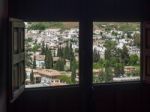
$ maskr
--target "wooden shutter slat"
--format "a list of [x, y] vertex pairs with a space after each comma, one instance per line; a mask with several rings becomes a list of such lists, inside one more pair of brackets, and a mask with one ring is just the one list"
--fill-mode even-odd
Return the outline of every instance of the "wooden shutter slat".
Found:
[[13, 64], [19, 63], [20, 61], [24, 61], [25, 55], [24, 51], [23, 53], [13, 55]]
[[11, 79], [9, 84], [10, 84], [9, 86], [11, 91], [9, 92], [10, 94], [9, 98], [12, 103], [23, 91], [25, 87], [25, 67], [24, 69], [25, 60], [24, 43], [24, 34], [25, 36], [24, 31], [25, 27], [24, 22], [18, 19], [12, 19], [11, 17], [10, 22], [10, 35], [11, 33], [10, 38], [11, 42], [10, 49], [11, 47], [10, 53], [11, 51], [10, 56], [10, 65], [11, 63], [10, 69], [11, 71], [9, 76], [10, 78], [8, 79]]
[[143, 39], [142, 48], [142, 67], [143, 65], [142, 69], [143, 67], [143, 73], [142, 71], [143, 75], [143, 82], [145, 83], [149, 83], [150, 85], [150, 22], [143, 22], [142, 25], [142, 41]]

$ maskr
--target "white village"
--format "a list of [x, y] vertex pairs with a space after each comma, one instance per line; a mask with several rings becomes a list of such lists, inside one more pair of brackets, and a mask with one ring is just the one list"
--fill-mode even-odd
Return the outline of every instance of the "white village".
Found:
[[[26, 87], [37, 87], [58, 86], [74, 84], [79, 84], [79, 27], [73, 27], [71, 28], [64, 29], [60, 28], [47, 28], [43, 30], [27, 29], [26, 27], [25, 34], [25, 48], [26, 52], [25, 56], [26, 60]], [[99, 64], [101, 60], [105, 60], [106, 56], [106, 51], [108, 50], [105, 45], [106, 41], [111, 41], [115, 42], [116, 49], [122, 50], [126, 47], [129, 57], [128, 61], [123, 67], [123, 72], [119, 72], [120, 68], [119, 67], [118, 72], [112, 64], [111, 68], [112, 72], [112, 77], [111, 81], [117, 82], [120, 81], [139, 80], [139, 72], [140, 54], [140, 48], [135, 42], [135, 38], [141, 34], [139, 30], [125, 32], [114, 28], [107, 31], [106, 32], [105, 25], [103, 25], [103, 28], [93, 28], [93, 56], [97, 56], [93, 60], [93, 79], [95, 83], [99, 83], [101, 79], [101, 75], [107, 70], [105, 64], [99, 69], [100, 64]], [[132, 60], [132, 56], [137, 58], [133, 64], [130, 60]], [[25, 23], [27, 28], [31, 24]], [[132, 73], [136, 73], [136, 75], [132, 75]], [[119, 73], [116, 76], [115, 73]], [[133, 58], [133, 62], [134, 60], [136, 58]], [[104, 80], [100, 82], [105, 82]]]

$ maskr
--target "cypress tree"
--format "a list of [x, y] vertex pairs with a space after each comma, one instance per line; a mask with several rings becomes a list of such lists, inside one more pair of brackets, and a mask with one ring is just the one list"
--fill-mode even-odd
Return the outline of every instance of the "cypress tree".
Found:
[[30, 74], [30, 81], [33, 85], [34, 81], [33, 69]]
[[46, 69], [50, 69], [53, 68], [53, 60], [51, 52], [52, 51], [48, 49], [46, 52], [45, 57], [45, 67]]
[[42, 46], [41, 51], [42, 49], [41, 54], [44, 55], [45, 53], [45, 44], [43, 40], [42, 42]]
[[73, 83], [77, 82], [75, 81], [76, 75], [77, 64], [74, 56], [73, 59], [71, 62], [71, 79], [72, 83]]
[[63, 58], [60, 58], [56, 63], [55, 68], [56, 70], [63, 71], [64, 69], [65, 62]]
[[59, 57], [63, 57], [63, 49], [60, 47], [59, 46], [57, 53], [58, 58]]
[[44, 49], [44, 54], [45, 56], [48, 50], [49, 50], [47, 45], [46, 43], [46, 47]]
[[36, 69], [36, 56], [34, 56], [33, 65], [33, 69]]
[[121, 57], [124, 64], [127, 65], [129, 63], [129, 59], [130, 59], [127, 47], [124, 45], [122, 50]]

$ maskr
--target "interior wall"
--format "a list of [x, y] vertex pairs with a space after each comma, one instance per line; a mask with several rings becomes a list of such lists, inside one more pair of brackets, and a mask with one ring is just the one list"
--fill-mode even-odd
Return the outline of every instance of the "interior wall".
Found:
[[[98, 86], [94, 86], [93, 97], [91, 101], [92, 106], [91, 104], [92, 110], [89, 112], [149, 112], [150, 100], [150, 86], [148, 85], [143, 85], [139, 83], [133, 83], [131, 84], [116, 84], [110, 85], [110, 84]], [[49, 112], [83, 112], [82, 109], [83, 103], [82, 105], [81, 91], [76, 86], [75, 88], [51, 89], [45, 89], [39, 90], [41, 89], [30, 90], [26, 90], [21, 96], [21, 97], [14, 102], [12, 107], [13, 112], [40, 112], [44, 111]]]
[[147, 14], [149, 11], [149, 1], [147, 0], [60, 0], [33, 0], [13, 0], [13, 6], [15, 7], [11, 7], [11, 16], [26, 20], [37, 20], [41, 21], [56, 20], [78, 20], [82, 18], [82, 16], [86, 16], [94, 20], [107, 21], [138, 21], [150, 18]]
[[7, 95], [6, 88], [6, 75], [7, 77], [6, 68], [6, 55], [7, 57], [6, 52], [6, 40], [8, 36], [8, 31], [7, 33], [8, 29], [8, 8], [7, 4], [8, 6], [8, 1], [6, 0], [0, 0], [0, 39], [1, 45], [0, 43], [1, 53], [0, 71], [1, 71], [0, 74], [0, 112], [6, 112], [6, 107], [7, 103], [6, 98], [7, 100], [6, 95]]

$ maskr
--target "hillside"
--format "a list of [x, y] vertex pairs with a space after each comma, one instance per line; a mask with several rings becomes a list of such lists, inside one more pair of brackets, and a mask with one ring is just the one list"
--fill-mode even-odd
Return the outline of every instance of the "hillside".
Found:
[[27, 29], [30, 30], [30, 29], [35, 30], [44, 30], [48, 28], [57, 28], [66, 29], [75, 28], [79, 26], [78, 23], [79, 22], [27, 22], [28, 26]]
[[140, 23], [136, 22], [94, 22], [94, 30], [97, 29], [110, 29], [115, 28], [116, 30], [127, 31], [139, 31], [140, 29]]

